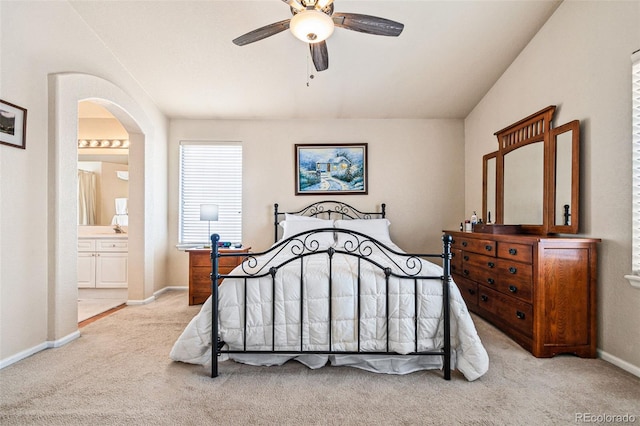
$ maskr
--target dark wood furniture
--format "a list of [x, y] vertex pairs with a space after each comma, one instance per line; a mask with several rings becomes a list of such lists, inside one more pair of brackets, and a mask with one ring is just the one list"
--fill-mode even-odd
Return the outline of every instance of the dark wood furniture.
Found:
[[[190, 249], [186, 251], [189, 253], [189, 305], [193, 305], [202, 304], [211, 294], [211, 280], [210, 275], [212, 270], [211, 255], [211, 249], [207, 248], [205, 249]], [[228, 274], [242, 261], [242, 257], [226, 257], [220, 259], [219, 269], [222, 274]], [[219, 253], [248, 253], [250, 249], [251, 248], [229, 249], [218, 249]]]
[[518, 232], [537, 235], [558, 234], [577, 234], [579, 230], [580, 144], [580, 122], [575, 120], [558, 127], [553, 127], [553, 116], [557, 107], [549, 106], [495, 133], [498, 140], [499, 150], [483, 156], [483, 219], [488, 223], [490, 215], [493, 222], [505, 226], [518, 226]]
[[451, 269], [453, 278], [460, 290], [470, 310], [493, 324], [537, 357], [550, 357], [562, 353], [572, 353], [581, 357], [595, 358], [596, 354], [596, 323], [597, 239], [583, 238], [563, 238], [539, 236], [456, 232], [443, 231], [453, 236]]

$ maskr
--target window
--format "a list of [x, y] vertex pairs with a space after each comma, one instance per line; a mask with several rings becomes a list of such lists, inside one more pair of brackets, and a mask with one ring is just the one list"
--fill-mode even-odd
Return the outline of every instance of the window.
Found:
[[[204, 142], [182, 141], [180, 145], [179, 244], [204, 244], [209, 242], [209, 225], [212, 232], [220, 234], [221, 240], [234, 243], [242, 241], [242, 145], [238, 142]], [[217, 204], [219, 209], [218, 221], [209, 223], [200, 219], [200, 204]]]
[[632, 201], [633, 205], [632, 218], [632, 261], [633, 275], [640, 276], [640, 51], [636, 51], [632, 57], [632, 144], [633, 148], [632, 161]]

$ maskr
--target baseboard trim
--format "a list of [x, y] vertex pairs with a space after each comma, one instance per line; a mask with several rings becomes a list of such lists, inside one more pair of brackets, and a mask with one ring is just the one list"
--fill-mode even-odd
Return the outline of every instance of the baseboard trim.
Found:
[[599, 349], [597, 351], [599, 357], [604, 360], [632, 374], [640, 378], [640, 367], [634, 365], [617, 357]]
[[72, 341], [80, 337], [80, 333], [77, 329], [76, 331], [60, 339], [53, 341], [47, 341], [33, 347], [20, 352], [3, 360], [0, 360], [0, 370], [6, 367], [22, 360], [43, 350], [53, 348], [57, 348], [63, 346]]
[[125, 303], [128, 305], [143, 305], [151, 303], [155, 300], [158, 296], [167, 291], [174, 290], [179, 290], [181, 291], [188, 290], [188, 287], [184, 286], [168, 286], [154, 292], [153, 296], [143, 300], [129, 300]]
[[188, 286], [167, 286], [155, 292], [154, 295], [156, 297], [165, 292], [177, 290], [178, 291], [184, 291], [188, 290]]
[[127, 300], [126, 304], [129, 306], [136, 305], [145, 305], [151, 303], [156, 299], [155, 295], [143, 300]]

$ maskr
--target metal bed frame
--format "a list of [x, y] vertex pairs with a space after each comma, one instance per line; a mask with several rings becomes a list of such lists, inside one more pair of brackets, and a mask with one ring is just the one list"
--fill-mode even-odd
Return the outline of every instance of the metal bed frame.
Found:
[[[379, 355], [401, 355], [389, 350], [388, 319], [386, 352], [360, 351], [360, 330], [358, 325], [358, 351], [337, 351], [332, 349], [331, 334], [333, 317], [330, 303], [328, 303], [329, 342], [327, 350], [304, 350], [303, 328], [301, 323], [300, 350], [275, 350], [276, 333], [274, 320], [272, 323], [272, 347], [270, 351], [258, 350], [246, 350], [246, 311], [244, 321], [244, 348], [240, 350], [224, 349], [225, 342], [219, 339], [218, 311], [218, 283], [221, 278], [239, 278], [244, 281], [246, 302], [246, 286], [254, 279], [271, 275], [272, 289], [275, 289], [276, 276], [281, 267], [299, 260], [301, 267], [300, 292], [300, 309], [302, 314], [304, 299], [304, 274], [302, 258], [309, 256], [329, 256], [329, 300], [331, 300], [333, 255], [337, 253], [358, 258], [358, 275], [360, 275], [361, 262], [367, 262], [384, 272], [387, 289], [390, 277], [413, 280], [414, 286], [414, 301], [417, 313], [417, 282], [421, 279], [438, 279], [442, 281], [443, 301], [443, 346], [440, 350], [418, 351], [418, 319], [414, 318], [415, 324], [414, 351], [405, 355], [434, 355], [443, 357], [443, 373], [445, 381], [451, 379], [451, 350], [449, 293], [451, 250], [452, 236], [443, 235], [443, 253], [433, 254], [410, 254], [396, 252], [382, 243], [360, 232], [334, 228], [323, 228], [297, 234], [274, 245], [269, 249], [259, 253], [222, 253], [218, 251], [219, 234], [211, 234], [212, 284], [212, 342], [218, 342], [212, 345], [211, 377], [218, 377], [218, 358], [221, 354], [244, 353], [265, 353], [287, 355], [316, 354], [330, 354], [349, 355], [356, 354]], [[380, 212], [362, 212], [345, 203], [332, 200], [316, 202], [300, 210], [292, 212], [279, 212], [278, 204], [274, 204], [274, 214], [275, 240], [278, 241], [278, 222], [286, 213], [305, 216], [347, 219], [361, 219], [384, 218], [386, 205], [382, 203]], [[320, 250], [317, 238], [319, 234], [326, 232], [348, 234], [350, 243], [339, 249], [332, 247]], [[240, 267], [243, 274], [219, 274], [219, 261], [220, 257], [243, 257]], [[421, 275], [422, 266], [418, 258], [442, 258], [443, 274], [439, 276]], [[370, 257], [374, 253], [385, 255], [390, 263], [382, 264]], [[283, 252], [292, 254], [286, 260], [278, 264], [274, 264], [273, 259]], [[358, 276], [357, 315], [360, 324], [360, 276]], [[264, 266], [256, 268], [258, 256], [268, 259]], [[273, 316], [276, 301], [274, 296], [271, 307]], [[389, 318], [387, 293], [387, 319]]]

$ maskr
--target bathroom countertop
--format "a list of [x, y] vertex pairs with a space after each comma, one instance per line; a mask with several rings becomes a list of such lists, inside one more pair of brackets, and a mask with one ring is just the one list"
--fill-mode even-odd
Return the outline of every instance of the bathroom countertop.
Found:
[[77, 239], [127, 239], [129, 234], [123, 233], [118, 233], [112, 232], [110, 233], [95, 233], [79, 234]]
[[79, 226], [78, 229], [78, 238], [81, 239], [127, 239], [128, 235], [125, 228], [125, 233], [117, 233], [114, 231], [112, 226]]

